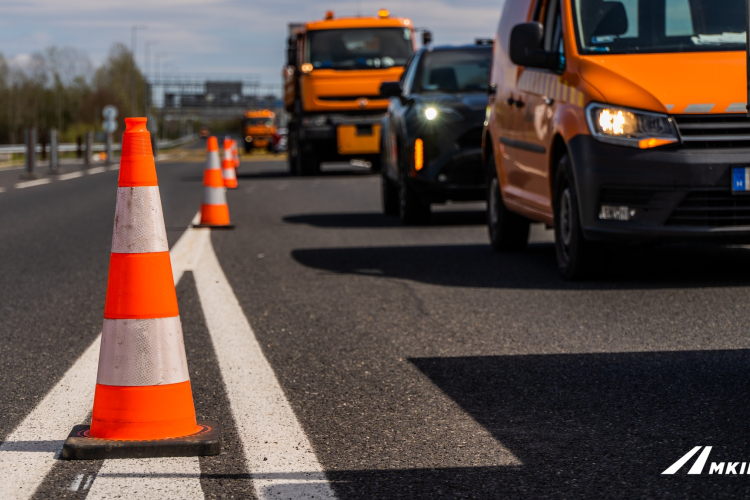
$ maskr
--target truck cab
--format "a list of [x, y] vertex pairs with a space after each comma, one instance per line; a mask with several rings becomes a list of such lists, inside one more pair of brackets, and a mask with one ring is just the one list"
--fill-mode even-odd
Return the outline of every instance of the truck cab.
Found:
[[274, 139], [277, 129], [275, 121], [275, 113], [269, 110], [250, 110], [245, 113], [243, 119], [243, 131], [245, 150], [248, 154], [254, 149], [266, 149], [272, 153], [274, 149]]
[[287, 64], [284, 70], [284, 94], [285, 108], [290, 115], [289, 128], [289, 166], [292, 174], [307, 175], [318, 173], [322, 162], [358, 159], [369, 161], [376, 170], [379, 166], [380, 121], [388, 105], [388, 98], [379, 95], [380, 83], [399, 79], [407, 62], [416, 48], [414, 25], [409, 19], [391, 17], [388, 11], [381, 10], [377, 16], [337, 18], [329, 11], [323, 20], [291, 25], [288, 43]]

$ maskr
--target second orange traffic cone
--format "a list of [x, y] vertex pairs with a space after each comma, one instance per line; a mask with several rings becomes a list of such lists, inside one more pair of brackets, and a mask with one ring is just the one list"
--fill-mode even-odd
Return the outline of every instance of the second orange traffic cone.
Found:
[[168, 245], [153, 155], [145, 118], [127, 118], [123, 139], [115, 218], [98, 369], [91, 424], [76, 426], [64, 445], [62, 457], [68, 459], [100, 459], [214, 455], [220, 452], [220, 430], [217, 422], [197, 422], [194, 407]]
[[238, 141], [234, 140], [232, 142], [232, 151], [235, 169], [236, 170], [240, 167], [240, 163], [238, 147], [237, 142]]
[[219, 229], [230, 229], [234, 227], [230, 221], [229, 211], [226, 199], [226, 189], [222, 172], [219, 164], [218, 147], [218, 141], [216, 137], [212, 136], [208, 138], [207, 147], [207, 161], [204, 173], [204, 182], [203, 201], [201, 207], [201, 216], [200, 223], [193, 227], [207, 227]]
[[222, 165], [222, 171], [224, 182], [224, 186], [229, 189], [236, 189], [238, 186], [232, 150], [232, 140], [229, 138], [225, 138], [223, 146], [224, 154]]

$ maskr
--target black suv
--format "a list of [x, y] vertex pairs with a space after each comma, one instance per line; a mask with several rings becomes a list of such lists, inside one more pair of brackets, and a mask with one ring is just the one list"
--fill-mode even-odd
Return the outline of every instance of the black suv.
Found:
[[431, 203], [443, 203], [448, 200], [461, 201], [485, 200], [485, 178], [481, 155], [482, 128], [486, 117], [487, 85], [492, 56], [492, 45], [485, 41], [478, 41], [475, 45], [426, 47], [415, 53], [408, 62], [400, 82], [383, 82], [380, 93], [391, 98], [387, 112], [383, 119], [381, 140], [382, 168], [382, 192], [383, 208], [386, 215], [399, 215], [404, 224], [422, 224], [429, 220]]

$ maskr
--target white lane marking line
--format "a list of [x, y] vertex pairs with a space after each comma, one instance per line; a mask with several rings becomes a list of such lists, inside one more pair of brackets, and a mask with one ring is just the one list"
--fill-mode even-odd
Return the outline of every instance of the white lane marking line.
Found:
[[117, 165], [113, 165], [109, 167], [110, 172], [111, 171], [118, 170], [120, 169], [120, 165], [118, 163]]
[[0, 446], [0, 483], [3, 487], [3, 499], [29, 499], [56, 462], [55, 456], [74, 425], [83, 422], [89, 413], [93, 399], [98, 361], [100, 335], [94, 341], [37, 406], [16, 428]]
[[58, 176], [58, 180], [63, 181], [76, 178], [81, 177], [84, 175], [82, 171], [76, 171], [67, 174], [63, 174]]
[[2, 193], [6, 192], [6, 188], [2, 187], [0, 187], [0, 193]]
[[22, 189], [42, 185], [48, 184], [52, 181], [48, 178], [39, 179], [18, 183], [15, 186], [16, 189]]
[[[13, 431], [0, 446], [0, 482], [3, 500], [29, 499], [52, 468], [65, 439], [75, 425], [84, 422], [92, 407], [98, 363], [101, 334], [92, 343], [44, 398]], [[180, 473], [190, 476], [190, 480], [199, 484], [199, 479], [193, 479], [193, 475], [199, 477], [200, 471], [197, 462], [185, 463]], [[181, 264], [181, 257], [176, 255], [173, 262], [184, 269], [185, 263]], [[158, 467], [163, 459], [155, 459], [149, 462]], [[129, 480], [142, 483], [145, 479], [137, 477]], [[179, 272], [179, 276], [175, 273], [175, 285], [183, 273]], [[171, 463], [172, 470], [177, 470], [177, 463]], [[186, 486], [188, 492], [194, 490], [194, 486]], [[178, 243], [187, 235], [183, 234]]]
[[200, 469], [198, 457], [177, 457], [177, 458], [106, 460], [99, 471], [93, 484], [87, 496], [87, 500], [94, 500], [118, 498], [169, 499], [180, 500], [203, 499], [204, 495], [200, 483]]
[[92, 175], [105, 172], [108, 170], [104, 167], [94, 167], [96, 168], [92, 168], [87, 171], [89, 175]]
[[210, 240], [210, 230], [199, 233], [204, 240], [203, 251], [193, 271], [201, 304], [217, 357], [232, 411], [243, 446], [248, 467], [253, 479], [254, 488], [259, 499], [298, 498], [334, 499], [335, 495], [313, 450], [256, 338], [254, 333], [217, 259]]
[[78, 491], [79, 488], [84, 477], [84, 474], [78, 474], [74, 480], [72, 482], [68, 489], [71, 491]]

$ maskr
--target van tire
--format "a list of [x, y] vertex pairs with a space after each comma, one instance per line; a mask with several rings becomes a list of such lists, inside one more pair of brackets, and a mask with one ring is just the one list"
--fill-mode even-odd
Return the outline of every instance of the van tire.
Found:
[[488, 162], [487, 203], [487, 218], [489, 238], [492, 248], [497, 252], [506, 253], [523, 251], [528, 245], [530, 226], [529, 220], [507, 209], [502, 199], [502, 193], [500, 189], [494, 155], [490, 154]]
[[565, 280], [579, 280], [593, 277], [601, 269], [604, 248], [601, 244], [587, 240], [583, 234], [581, 227], [579, 205], [573, 172], [569, 157], [567, 153], [562, 156], [557, 165], [553, 201], [555, 243], [558, 269]]

